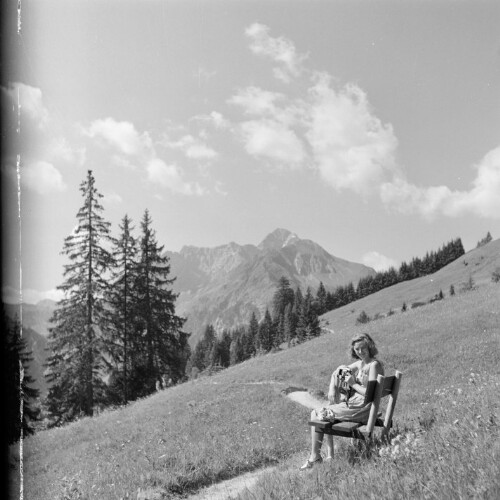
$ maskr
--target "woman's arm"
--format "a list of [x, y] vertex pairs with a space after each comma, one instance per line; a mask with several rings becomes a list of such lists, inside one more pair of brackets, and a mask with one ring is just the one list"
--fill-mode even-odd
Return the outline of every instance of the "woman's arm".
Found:
[[[380, 362], [376, 361], [371, 364], [370, 367], [368, 381], [376, 381], [379, 374], [384, 374], [383, 368]], [[357, 382], [354, 376], [351, 376], [347, 382], [355, 391], [362, 395], [366, 395], [367, 388]]]

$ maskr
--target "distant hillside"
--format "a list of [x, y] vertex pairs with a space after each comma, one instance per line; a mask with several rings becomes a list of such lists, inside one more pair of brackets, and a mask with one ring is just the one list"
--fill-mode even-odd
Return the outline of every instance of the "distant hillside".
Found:
[[356, 283], [362, 277], [375, 274], [374, 270], [361, 264], [351, 262], [332, 256], [317, 244], [310, 240], [305, 240], [285, 229], [277, 229], [266, 237], [258, 246], [232, 243], [214, 248], [185, 247], [179, 252], [167, 252], [171, 266], [171, 274], [177, 278], [174, 284], [174, 291], [180, 294], [177, 303], [177, 313], [188, 318], [185, 329], [194, 333], [190, 342], [194, 343], [206, 324], [212, 324], [218, 329], [229, 327], [248, 322], [253, 311], [260, 319], [271, 302], [279, 279], [283, 276], [289, 278], [292, 288], [300, 286], [303, 292], [310, 286], [315, 293], [321, 281], [327, 290], [352, 282]]
[[377, 314], [383, 315], [388, 313], [391, 309], [395, 312], [400, 312], [404, 302], [409, 309], [415, 303], [425, 303], [442, 291], [446, 299], [449, 295], [452, 284], [457, 294], [470, 279], [478, 286], [491, 282], [492, 273], [495, 269], [500, 268], [500, 238], [483, 246], [473, 249], [435, 273], [427, 276], [400, 283], [363, 298], [340, 308], [327, 313], [322, 316], [323, 320], [329, 322], [331, 329], [341, 329], [353, 325], [361, 311], [365, 311], [372, 318]]
[[[22, 322], [25, 327], [31, 328], [40, 334], [46, 337], [48, 335], [50, 319], [56, 307], [56, 302], [48, 299], [40, 301], [36, 304], [32, 304], [24, 303], [22, 311]], [[16, 315], [20, 317], [20, 306], [17, 304], [5, 304], [5, 309], [8, 316], [14, 319]]]
[[[35, 382], [34, 387], [40, 390], [40, 396], [45, 396], [47, 392], [47, 385], [43, 373], [45, 369], [44, 367], [47, 357], [47, 352], [46, 350], [49, 321], [55, 308], [56, 303], [51, 300], [44, 300], [35, 304], [23, 304], [22, 313], [22, 317], [23, 329], [22, 334], [27, 342], [27, 348], [32, 352], [33, 360], [29, 366], [29, 371]], [[8, 317], [12, 319], [20, 318], [20, 306], [15, 304], [4, 304], [4, 308]]]
[[29, 371], [35, 382], [33, 386], [39, 389], [41, 397], [46, 395], [48, 389], [46, 381], [43, 374], [45, 369], [44, 366], [47, 359], [47, 353], [46, 349], [47, 345], [47, 338], [36, 331], [28, 327], [23, 327], [23, 336], [27, 342], [27, 348], [32, 352], [33, 360], [30, 364]]

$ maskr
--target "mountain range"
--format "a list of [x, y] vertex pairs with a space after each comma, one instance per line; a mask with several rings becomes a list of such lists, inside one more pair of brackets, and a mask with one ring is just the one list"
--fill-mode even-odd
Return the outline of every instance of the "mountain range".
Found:
[[259, 245], [240, 245], [233, 242], [213, 248], [183, 247], [180, 252], [166, 252], [166, 256], [170, 259], [171, 275], [177, 277], [172, 289], [179, 294], [176, 303], [176, 313], [187, 318], [185, 330], [192, 333], [191, 344], [195, 343], [207, 324], [212, 324], [217, 330], [234, 327], [240, 324], [247, 324], [254, 311], [258, 320], [263, 317], [266, 307], [270, 306], [280, 278], [285, 276], [294, 290], [299, 286], [304, 294], [309, 286], [314, 295], [321, 281], [328, 291], [352, 281], [355, 285], [361, 277], [376, 274], [372, 268], [333, 256], [313, 241], [301, 238], [286, 229], [277, 229], [264, 238]]

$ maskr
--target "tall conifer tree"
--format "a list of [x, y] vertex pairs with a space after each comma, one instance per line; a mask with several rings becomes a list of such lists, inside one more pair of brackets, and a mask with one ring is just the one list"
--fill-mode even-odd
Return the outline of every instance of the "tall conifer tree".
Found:
[[175, 279], [169, 277], [170, 271], [169, 258], [162, 255], [163, 246], [159, 246], [148, 210], [146, 210], [141, 222], [142, 234], [140, 241], [140, 255], [138, 277], [136, 285], [137, 299], [136, 325], [138, 334], [142, 336], [142, 364], [141, 368], [144, 378], [143, 390], [145, 395], [153, 391], [157, 381], [161, 381], [163, 376], [168, 376], [175, 383], [184, 377], [186, 364], [190, 354], [189, 346], [187, 342], [188, 335], [181, 331], [185, 319], [175, 315], [175, 301], [178, 296], [171, 291], [171, 286]]
[[106, 247], [109, 242], [109, 224], [102, 216], [103, 208], [99, 200], [103, 197], [97, 190], [92, 172], [88, 171], [86, 180], [80, 184], [80, 190], [84, 199], [84, 203], [77, 213], [77, 225], [72, 234], [65, 238], [63, 252], [71, 262], [65, 266], [64, 274], [65, 280], [58, 288], [64, 293], [64, 298], [58, 302], [57, 307], [51, 319], [52, 325], [49, 336], [49, 348], [53, 351], [48, 360], [48, 373], [47, 378], [50, 385], [47, 401], [50, 413], [59, 421], [69, 421], [81, 414], [91, 416], [96, 405], [104, 401], [104, 384], [102, 380], [106, 361], [103, 356], [105, 349], [104, 335], [106, 331], [105, 295], [108, 289], [107, 273], [112, 263], [112, 257]]
[[112, 395], [123, 403], [127, 403], [130, 397], [130, 380], [132, 371], [134, 348], [134, 312], [136, 299], [135, 290], [138, 266], [137, 260], [138, 250], [138, 243], [132, 234], [132, 220], [125, 214], [119, 227], [121, 231], [119, 238], [113, 240], [113, 257], [115, 262], [111, 280], [112, 286], [109, 292], [109, 301], [111, 305], [110, 316], [110, 325], [111, 336], [108, 347], [108, 352], [116, 367], [110, 382], [110, 387]]

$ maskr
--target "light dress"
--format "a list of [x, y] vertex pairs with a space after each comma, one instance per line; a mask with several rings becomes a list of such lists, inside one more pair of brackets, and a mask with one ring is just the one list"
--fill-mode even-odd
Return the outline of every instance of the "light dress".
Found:
[[[350, 421], [367, 423], [370, 411], [371, 403], [365, 404], [365, 396], [353, 390], [353, 393], [348, 400], [329, 405], [321, 409], [316, 410], [318, 416], [327, 414], [329, 416], [323, 420], [333, 421], [333, 419], [337, 421]], [[369, 375], [370, 369], [373, 363], [381, 363], [377, 360], [373, 360], [362, 368], [357, 370], [355, 377], [356, 383], [360, 384], [366, 389], [368, 385]], [[335, 401], [340, 401], [339, 385], [335, 384]], [[383, 366], [382, 371], [383, 374]]]

